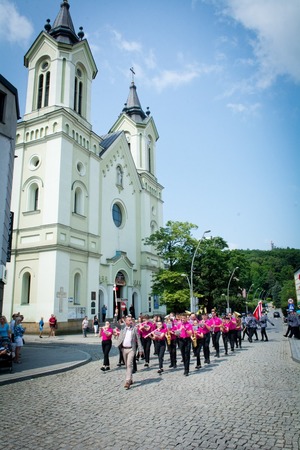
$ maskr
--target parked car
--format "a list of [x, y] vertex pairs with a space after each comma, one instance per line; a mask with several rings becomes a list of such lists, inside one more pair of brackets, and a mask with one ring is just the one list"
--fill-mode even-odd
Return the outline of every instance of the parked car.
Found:
[[280, 318], [280, 313], [277, 311], [276, 310], [273, 314], [273, 317], [276, 318]]

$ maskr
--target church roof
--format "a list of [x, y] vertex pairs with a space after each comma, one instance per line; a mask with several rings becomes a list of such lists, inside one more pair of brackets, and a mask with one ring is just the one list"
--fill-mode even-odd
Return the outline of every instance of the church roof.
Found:
[[59, 42], [73, 45], [79, 42], [83, 38], [84, 34], [82, 31], [82, 27], [80, 27], [80, 31], [77, 36], [75, 31], [71, 16], [69, 11], [70, 5], [68, 0], [63, 0], [60, 6], [60, 10], [54, 22], [52, 27], [51, 27], [49, 18], [47, 22], [45, 26], [45, 30], [55, 39]]
[[110, 133], [103, 136], [101, 136], [102, 140], [100, 143], [100, 145], [102, 149], [99, 155], [100, 156], [102, 156], [105, 152], [112, 144], [123, 132], [124, 131], [117, 131], [119, 132]]
[[145, 113], [142, 108], [137, 94], [136, 87], [134, 83], [134, 81], [132, 81], [127, 101], [122, 111], [124, 113], [130, 117], [136, 122], [141, 122], [151, 113], [149, 112]]

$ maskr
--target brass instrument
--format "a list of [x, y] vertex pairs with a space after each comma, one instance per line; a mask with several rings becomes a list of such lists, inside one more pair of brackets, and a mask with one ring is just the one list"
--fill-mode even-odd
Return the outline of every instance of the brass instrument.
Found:
[[193, 327], [193, 332], [191, 336], [192, 343], [194, 348], [197, 347], [197, 338], [196, 333], [197, 327]]
[[197, 346], [197, 339], [195, 334], [194, 332], [191, 336], [192, 343], [194, 348]]
[[171, 343], [171, 333], [169, 329], [168, 330], [166, 334], [167, 345], [170, 345]]

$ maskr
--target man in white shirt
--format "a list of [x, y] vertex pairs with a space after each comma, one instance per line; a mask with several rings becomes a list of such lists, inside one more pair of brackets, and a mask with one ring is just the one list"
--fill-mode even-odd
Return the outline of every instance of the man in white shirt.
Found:
[[125, 319], [125, 327], [121, 330], [118, 341], [118, 346], [121, 348], [126, 368], [126, 372], [125, 389], [129, 389], [133, 383], [132, 379], [133, 365], [133, 361], [135, 357], [137, 349], [138, 348], [140, 356], [143, 352], [143, 350], [139, 334], [138, 334], [137, 330], [133, 325], [131, 316], [127, 316]]

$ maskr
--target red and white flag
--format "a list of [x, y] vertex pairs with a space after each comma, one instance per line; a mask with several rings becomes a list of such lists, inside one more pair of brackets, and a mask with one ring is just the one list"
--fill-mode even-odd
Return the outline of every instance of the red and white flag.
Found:
[[259, 301], [258, 304], [253, 313], [253, 315], [257, 320], [261, 320], [260, 319], [262, 315], [262, 301]]

